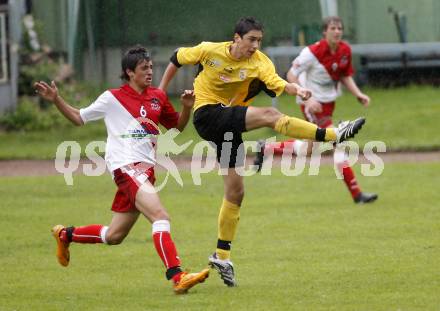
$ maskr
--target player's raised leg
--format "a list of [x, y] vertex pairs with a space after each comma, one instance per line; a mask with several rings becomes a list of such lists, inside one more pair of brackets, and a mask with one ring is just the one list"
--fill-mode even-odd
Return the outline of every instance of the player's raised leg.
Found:
[[365, 118], [361, 118], [351, 121], [344, 121], [336, 128], [320, 128], [316, 125], [298, 118], [288, 116], [283, 114], [276, 109], [271, 107], [267, 108], [253, 107], [248, 107], [246, 114], [246, 129], [249, 130], [265, 127], [270, 127], [282, 134], [294, 138], [315, 140], [316, 141], [335, 141], [337, 144], [355, 136], [362, 127], [365, 122]]

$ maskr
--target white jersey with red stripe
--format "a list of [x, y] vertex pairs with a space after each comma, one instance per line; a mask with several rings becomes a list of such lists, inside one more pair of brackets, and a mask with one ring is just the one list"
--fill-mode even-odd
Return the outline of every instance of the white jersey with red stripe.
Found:
[[[343, 76], [351, 76], [353, 73], [353, 68], [351, 62], [351, 48], [346, 42], [340, 42], [337, 51], [332, 53], [326, 39], [322, 40], [303, 49], [298, 57], [292, 62], [291, 73], [298, 77], [300, 84], [312, 91], [312, 96], [318, 101], [322, 103], [333, 102], [341, 93], [338, 83]], [[302, 103], [301, 99], [297, 97], [297, 103]]]
[[154, 166], [156, 163], [156, 150], [157, 136], [159, 133], [159, 123], [167, 128], [176, 127], [178, 119], [178, 114], [174, 109], [165, 93], [161, 90], [151, 87], [146, 88], [142, 94], [137, 93], [127, 83], [119, 88], [108, 90], [101, 94], [94, 103], [87, 107], [80, 110], [80, 115], [84, 123], [95, 120], [104, 119], [107, 130], [107, 140], [105, 156], [106, 163], [110, 172], [125, 165], [138, 162], [143, 162]]

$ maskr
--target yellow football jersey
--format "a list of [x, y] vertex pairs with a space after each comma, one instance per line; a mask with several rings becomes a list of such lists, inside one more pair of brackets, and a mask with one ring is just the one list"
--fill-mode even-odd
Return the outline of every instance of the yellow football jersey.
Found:
[[238, 60], [232, 57], [229, 50], [232, 42], [223, 42], [219, 43], [207, 42], [203, 42], [196, 46], [187, 48], [179, 48], [177, 55], [177, 60], [180, 65], [191, 64], [200, 64], [199, 72], [194, 82], [194, 88], [196, 99], [194, 109], [197, 109], [204, 105], [221, 103], [228, 106], [234, 106], [239, 105], [246, 106], [250, 104], [255, 96], [262, 90], [272, 97], [278, 96], [283, 92], [287, 82], [281, 78], [276, 74], [274, 66], [270, 59], [261, 51], [257, 51], [248, 59]]

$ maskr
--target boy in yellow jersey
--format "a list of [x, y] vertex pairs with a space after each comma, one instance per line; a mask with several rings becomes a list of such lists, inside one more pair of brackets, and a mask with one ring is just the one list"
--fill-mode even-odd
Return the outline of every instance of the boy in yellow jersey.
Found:
[[263, 36], [263, 25], [252, 17], [244, 17], [237, 22], [233, 41], [217, 43], [203, 42], [196, 46], [187, 48], [180, 48], [172, 55], [171, 60], [162, 78], [159, 88], [165, 90], [181, 65], [199, 64], [199, 72], [194, 82], [195, 101], [193, 122], [197, 131], [202, 138], [217, 145], [217, 158], [221, 167], [227, 169], [227, 174], [223, 175], [224, 181], [224, 196], [218, 219], [218, 238], [216, 252], [209, 257], [210, 265], [217, 270], [226, 285], [235, 287], [236, 281], [230, 255], [231, 243], [234, 239], [239, 219], [240, 208], [244, 195], [243, 177], [237, 173], [235, 168], [244, 166], [244, 152], [242, 136], [243, 132], [264, 127], [269, 127], [282, 134], [293, 137], [321, 141], [334, 141], [338, 143], [354, 136], [365, 122], [364, 118], [343, 122], [336, 128], [318, 128], [315, 124], [283, 114], [273, 107], [262, 108], [249, 106], [255, 96], [262, 90], [272, 97], [278, 96], [284, 93], [300, 96], [306, 100], [311, 97], [311, 92], [295, 83], [288, 83], [277, 75], [273, 64], [268, 57], [259, 50]]

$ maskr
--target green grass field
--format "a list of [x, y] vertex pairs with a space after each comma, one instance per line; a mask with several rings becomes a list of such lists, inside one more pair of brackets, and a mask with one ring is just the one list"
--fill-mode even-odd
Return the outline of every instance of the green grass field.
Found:
[[[439, 162], [410, 164], [399, 163], [387, 164], [381, 177], [358, 177], [365, 190], [378, 191], [381, 197], [373, 205], [357, 206], [352, 203], [342, 182], [336, 180], [331, 166], [322, 167], [319, 176], [286, 177], [277, 172], [271, 176], [256, 175], [245, 179], [247, 190], [237, 239], [234, 243], [233, 256], [240, 287], [227, 289], [214, 272], [205, 283], [195, 288], [186, 296], [175, 296], [164, 276], [164, 270], [151, 242], [151, 228], [145, 219], [140, 219], [124, 243], [118, 246], [72, 244], [71, 264], [67, 269], [59, 266], [54, 255], [55, 244], [49, 230], [56, 223], [80, 225], [92, 223], [108, 223], [111, 216], [109, 209], [115, 189], [109, 176], [93, 177], [75, 176], [73, 187], [66, 186], [62, 176], [40, 177], [0, 177], [1, 218], [0, 261], [0, 310], [283, 310], [440, 310], [440, 255]], [[206, 266], [208, 255], [214, 250], [216, 239], [216, 220], [222, 193], [222, 180], [214, 173], [204, 175], [202, 186], [194, 186], [188, 171], [184, 175], [184, 189], [171, 181], [160, 195], [172, 218], [172, 232], [184, 265], [194, 271]]]
[[[437, 117], [440, 113], [440, 89], [432, 87], [418, 87], [414, 86], [408, 88], [386, 89], [366, 89], [365, 92], [370, 95], [372, 102], [371, 108], [365, 109], [349, 94], [345, 94], [338, 102], [334, 117], [335, 121], [355, 118], [359, 116], [367, 116], [367, 123], [365, 127], [355, 140], [362, 145], [371, 140], [385, 141], [388, 149], [422, 150], [431, 149], [440, 149], [440, 137], [437, 133]], [[68, 127], [44, 132], [0, 133], [0, 159], [54, 159], [57, 145], [66, 140], [74, 140], [79, 141], [83, 151], [89, 141], [96, 140], [105, 140], [106, 134], [103, 122], [95, 122], [83, 128]], [[291, 96], [282, 96], [279, 101], [279, 107], [284, 113], [302, 118], [302, 114]], [[244, 135], [244, 139], [255, 141], [259, 139], [275, 136], [275, 132], [270, 129], [261, 129]], [[191, 140], [200, 141], [192, 123], [187, 128], [180, 136], [178, 141], [182, 143]], [[271, 102], [267, 96], [260, 95], [254, 103], [258, 106], [268, 106]], [[178, 101], [174, 99], [175, 105], [178, 109]]]

